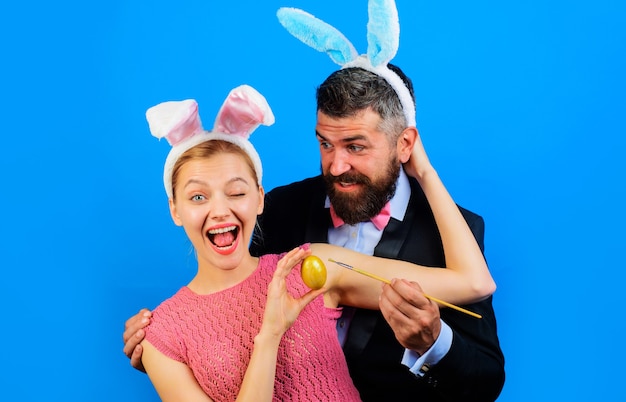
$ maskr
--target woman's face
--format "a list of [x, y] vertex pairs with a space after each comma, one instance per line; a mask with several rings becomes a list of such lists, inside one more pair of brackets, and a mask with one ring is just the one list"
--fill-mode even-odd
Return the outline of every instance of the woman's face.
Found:
[[255, 226], [257, 217], [263, 210], [263, 189], [258, 187], [255, 176], [241, 155], [230, 153], [220, 153], [209, 158], [189, 160], [179, 170], [175, 194], [176, 201], [170, 200], [170, 209], [173, 220], [177, 225], [182, 226], [197, 252], [199, 265], [206, 263], [221, 269], [234, 269], [239, 265], [244, 257], [249, 256], [248, 245]]

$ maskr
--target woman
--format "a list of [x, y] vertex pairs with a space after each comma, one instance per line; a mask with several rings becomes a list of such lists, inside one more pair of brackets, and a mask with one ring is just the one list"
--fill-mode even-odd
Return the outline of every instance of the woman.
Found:
[[444, 248], [452, 264], [448, 269], [431, 269], [403, 262], [370, 257], [328, 244], [304, 245], [282, 255], [251, 256], [247, 248], [258, 216], [263, 211], [264, 193], [261, 185], [262, 169], [260, 159], [247, 138], [259, 124], [273, 124], [273, 116], [264, 98], [250, 87], [242, 86], [232, 91], [220, 111], [213, 132], [202, 130], [195, 101], [167, 102], [150, 109], [147, 115], [153, 135], [167, 138], [173, 147], [165, 163], [164, 182], [174, 223], [183, 227], [197, 252], [198, 272], [191, 282], [154, 310], [143, 345], [143, 364], [160, 397], [166, 401], [255, 400], [307, 400], [350, 401], [360, 399], [351, 381], [335, 331], [335, 322], [340, 314], [340, 305], [377, 309], [382, 286], [377, 281], [333, 264], [327, 264], [328, 276], [323, 289], [310, 290], [303, 283], [298, 272], [303, 258], [312, 254], [326, 261], [331, 257], [383, 277], [392, 272], [395, 277], [418, 282], [429, 294], [454, 303], [468, 303], [491, 295], [495, 287], [479, 248], [461, 216], [450, 211], [456, 207], [429, 163], [419, 143], [416, 171], [431, 203], [443, 230], [451, 233], [442, 237], [458, 246]]

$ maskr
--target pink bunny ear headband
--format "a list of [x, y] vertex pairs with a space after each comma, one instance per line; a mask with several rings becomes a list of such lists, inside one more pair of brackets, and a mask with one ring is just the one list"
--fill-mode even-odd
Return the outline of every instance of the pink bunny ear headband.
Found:
[[219, 111], [212, 131], [207, 131], [203, 129], [198, 112], [198, 106], [196, 100], [170, 101], [161, 103], [148, 109], [146, 115], [152, 135], [158, 139], [165, 138], [172, 147], [166, 159], [163, 178], [167, 197], [172, 198], [173, 193], [172, 184], [172, 171], [175, 163], [184, 152], [201, 143], [213, 140], [222, 140], [230, 142], [240, 147], [248, 154], [254, 165], [260, 186], [262, 178], [262, 166], [260, 158], [255, 149], [248, 139], [251, 133], [261, 124], [268, 126], [274, 124], [274, 116], [265, 98], [253, 88], [247, 85], [241, 85], [230, 92]]

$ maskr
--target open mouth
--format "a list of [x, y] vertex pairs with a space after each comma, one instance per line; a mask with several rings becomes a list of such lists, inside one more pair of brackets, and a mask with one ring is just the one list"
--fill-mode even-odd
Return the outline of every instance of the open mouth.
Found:
[[369, 185], [370, 181], [366, 176], [353, 172], [348, 172], [342, 174], [338, 176], [334, 176], [327, 174], [323, 177], [328, 185], [332, 185], [335, 189], [340, 190], [352, 191]]
[[207, 230], [207, 236], [210, 242], [218, 248], [221, 249], [226, 249], [232, 246], [235, 242], [237, 238], [240, 228], [234, 225], [232, 226], [215, 229]]
[[340, 183], [339, 181], [335, 183], [335, 187], [336, 191], [344, 193], [347, 192], [352, 192], [361, 189], [361, 183], [354, 181], [349, 182], [345, 181], [341, 181]]

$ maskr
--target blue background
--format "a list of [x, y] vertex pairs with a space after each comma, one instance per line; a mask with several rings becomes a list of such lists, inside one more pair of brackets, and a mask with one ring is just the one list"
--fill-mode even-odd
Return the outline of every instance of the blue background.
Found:
[[[252, 138], [264, 160], [266, 189], [319, 173], [319, 161], [314, 134], [314, 88], [337, 67], [328, 57], [300, 43], [280, 26], [274, 14], [279, 6], [301, 7], [340, 29], [361, 52], [365, 52], [366, 1], [309, 0], [253, 1], [107, 1], [10, 2], [1, 6], [0, 25], [2, 63], [0, 125], [2, 150], [0, 280], [2, 367], [0, 387], [20, 401], [157, 401], [147, 377], [131, 368], [123, 354], [121, 337], [125, 320], [143, 306], [151, 308], [192, 278], [195, 260], [182, 230], [171, 223], [161, 179], [163, 161], [169, 147], [150, 136], [144, 115], [146, 108], [165, 100], [196, 98], [207, 128], [230, 88], [247, 82], [266, 96], [277, 118], [274, 127], [257, 129]], [[486, 255], [498, 286], [494, 301], [508, 377], [499, 401], [624, 400], [622, 280], [625, 214], [623, 205], [626, 95], [626, 1], [453, 1], [397, 0], [401, 26], [400, 48], [395, 60], [415, 82], [418, 126], [432, 161], [458, 203], [483, 215], [486, 221]]]

